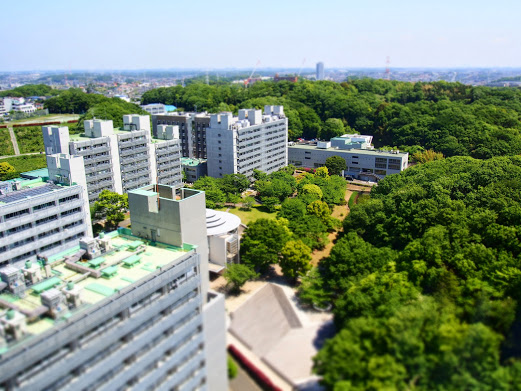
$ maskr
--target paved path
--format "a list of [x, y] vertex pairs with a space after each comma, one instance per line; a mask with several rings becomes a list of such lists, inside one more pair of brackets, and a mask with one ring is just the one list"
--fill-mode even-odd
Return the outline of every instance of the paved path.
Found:
[[16, 138], [12, 127], [10, 127], [8, 128], [10, 135], [12, 144], [14, 149], [15, 155], [20, 155], [20, 152]]
[[11, 158], [18, 156], [35, 155], [39, 155], [43, 153], [37, 152], [33, 153], [28, 153], [20, 154], [20, 153], [16, 155], [10, 155], [0, 156], [0, 159], [4, 159]]
[[231, 391], [263, 391], [249, 376], [242, 368], [239, 364], [237, 364], [238, 370], [237, 376], [229, 381], [229, 384]]

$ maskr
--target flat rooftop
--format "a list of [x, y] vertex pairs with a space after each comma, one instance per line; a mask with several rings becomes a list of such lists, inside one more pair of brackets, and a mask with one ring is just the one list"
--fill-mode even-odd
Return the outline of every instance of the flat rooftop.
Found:
[[[94, 140], [97, 138], [95, 137], [91, 137], [85, 136], [85, 132], [80, 134], [70, 134], [69, 139], [70, 137], [70, 141], [78, 142], [81, 141], [85, 141]], [[120, 128], [113, 128], [114, 132], [112, 132], [116, 135], [121, 134], [128, 134], [132, 131], [126, 130], [124, 130]], [[167, 141], [171, 141], [154, 137], [151, 134], [151, 142], [154, 143], [159, 143]]]
[[288, 146], [288, 149], [299, 149], [311, 151], [312, 150], [323, 150], [339, 152], [356, 154], [383, 157], [402, 157], [408, 155], [408, 153], [401, 152], [397, 153], [392, 153], [389, 151], [381, 151], [377, 149], [372, 150], [364, 149], [338, 149], [334, 147], [326, 148], [319, 148], [315, 145], [302, 145], [298, 144], [296, 145]]
[[[21, 187], [19, 190], [13, 190], [7, 193], [0, 196], [0, 206], [11, 203], [30, 198], [55, 191], [63, 189], [65, 187], [62, 185], [56, 184], [49, 182], [45, 182], [43, 178], [31, 179], [27, 179], [19, 178], [18, 181]], [[12, 186], [14, 181], [10, 181], [8, 185]]]
[[201, 164], [203, 164], [207, 162], [207, 160], [205, 159], [190, 158], [182, 157], [181, 160], [182, 165], [195, 167]]
[[[69, 282], [74, 282], [74, 289], [81, 289], [80, 297], [83, 303], [77, 308], [71, 310], [67, 309], [57, 319], [53, 319], [46, 313], [27, 323], [27, 333], [21, 340], [11, 342], [5, 349], [0, 348], [0, 354], [27, 341], [51, 328], [57, 323], [85, 310], [130, 285], [151, 274], [161, 267], [175, 262], [192, 250], [196, 247], [185, 243], [182, 248], [157, 242], [153, 243], [132, 235], [130, 230], [126, 228], [121, 228], [103, 236], [110, 240], [112, 249], [99, 257], [89, 260], [81, 259], [73, 263], [87, 269], [81, 270], [74, 270], [65, 262], [67, 257], [71, 257], [81, 251], [79, 244], [49, 258], [48, 262], [51, 267], [51, 276], [26, 289], [25, 296], [22, 298], [5, 291], [0, 296], [0, 317], [7, 309], [5, 302], [27, 312], [35, 311], [42, 306], [40, 295], [47, 290], [53, 288], [61, 290], [66, 289]], [[96, 277], [87, 273], [89, 269], [102, 275]], [[41, 268], [42, 277], [46, 272]]]

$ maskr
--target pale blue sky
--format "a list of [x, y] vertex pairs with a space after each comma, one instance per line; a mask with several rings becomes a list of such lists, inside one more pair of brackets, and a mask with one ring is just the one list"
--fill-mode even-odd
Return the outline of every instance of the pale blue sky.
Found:
[[120, 0], [25, 0], [4, 2], [0, 6], [0, 71], [70, 69], [208, 68], [215, 69], [229, 67], [252, 68], [259, 59], [262, 67], [300, 67], [304, 58], [308, 67], [322, 60], [327, 67], [384, 67], [386, 56], [391, 56], [391, 67], [521, 67], [521, 0], [440, 0], [436, 1], [412, 0], [314, 0], [215, 1], [209, 0]]

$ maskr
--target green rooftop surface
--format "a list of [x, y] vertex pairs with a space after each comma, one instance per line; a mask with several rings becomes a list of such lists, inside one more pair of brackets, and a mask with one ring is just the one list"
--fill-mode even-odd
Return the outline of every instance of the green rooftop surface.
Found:
[[19, 174], [28, 177], [44, 178], [48, 178], [49, 174], [48, 173], [48, 168], [43, 168], [35, 170], [26, 172]]
[[183, 165], [195, 167], [199, 165], [207, 162], [206, 160], [202, 159], [197, 159], [181, 157], [181, 164]]
[[[42, 305], [40, 294], [51, 288], [66, 289], [68, 282], [74, 282], [74, 287], [82, 290], [81, 299], [84, 304], [80, 307], [64, 314], [61, 318], [66, 318], [82, 311], [147, 276], [162, 266], [175, 262], [196, 246], [184, 244], [182, 248], [156, 242], [152, 247], [147, 241], [131, 235], [131, 230], [127, 228], [121, 228], [103, 236], [111, 239], [110, 244], [115, 248], [102, 256], [104, 261], [100, 262], [100, 257], [93, 260], [78, 261], [77, 264], [87, 267], [93, 263], [94, 265], [103, 263], [101, 268], [91, 270], [101, 273], [100, 279], [93, 276], [86, 276], [84, 271], [76, 271], [69, 268], [65, 263], [65, 257], [73, 254], [79, 251], [79, 246], [75, 246], [48, 259], [48, 264], [51, 268], [51, 275], [46, 279], [28, 288], [22, 298], [5, 292], [0, 294], [0, 298], [15, 305], [20, 309], [31, 311], [36, 309]], [[56, 322], [46, 315], [27, 324], [27, 331], [29, 335], [37, 335], [53, 327]], [[125, 267], [126, 263], [135, 264], [139, 263], [143, 254], [137, 254], [130, 250], [130, 244], [139, 242], [146, 246], [147, 260], [146, 266]], [[9, 345], [8, 349], [16, 345], [22, 344], [26, 338], [20, 341]], [[42, 276], [47, 275], [43, 266], [41, 270]], [[116, 251], [116, 245], [120, 250]]]

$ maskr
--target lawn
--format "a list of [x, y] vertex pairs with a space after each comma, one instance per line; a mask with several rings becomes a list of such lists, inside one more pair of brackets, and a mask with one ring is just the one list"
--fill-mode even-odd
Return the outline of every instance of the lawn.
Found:
[[45, 155], [26, 155], [28, 156], [9, 157], [11, 158], [0, 159], [0, 163], [6, 162], [12, 165], [15, 169], [17, 173], [25, 172], [34, 170], [46, 167], [46, 159]]
[[66, 122], [70, 120], [78, 120], [81, 115], [75, 114], [48, 114], [50, 115], [29, 118], [13, 121], [9, 123], [9, 125], [18, 124], [28, 124], [33, 123], [50, 122], [54, 122], [58, 121], [62, 122]]
[[18, 144], [21, 154], [25, 153], [42, 152], [44, 151], [43, 138], [41, 127], [37, 126], [29, 126], [27, 127], [17, 127], [13, 128]]
[[14, 151], [8, 129], [0, 129], [0, 156], [13, 155], [14, 155]]
[[249, 212], [238, 207], [231, 207], [228, 212], [238, 216], [243, 224], [248, 225], [252, 221], [262, 218], [271, 219], [276, 219], [276, 212], [271, 213], [266, 211], [262, 205], [254, 205]]

